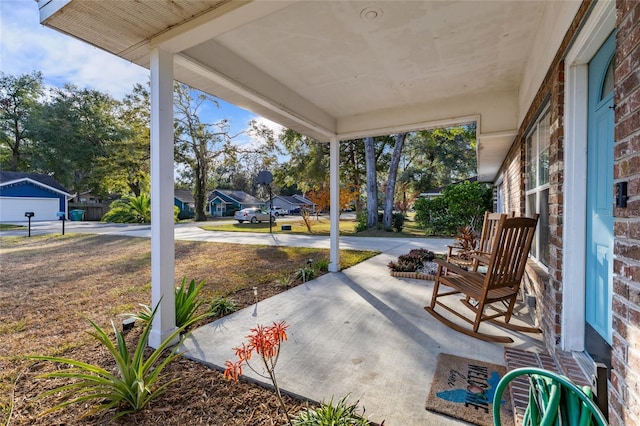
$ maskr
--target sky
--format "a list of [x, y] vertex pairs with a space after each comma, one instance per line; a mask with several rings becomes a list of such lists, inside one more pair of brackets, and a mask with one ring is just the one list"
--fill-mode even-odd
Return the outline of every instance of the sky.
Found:
[[[0, 0], [0, 71], [6, 74], [17, 76], [38, 71], [42, 72], [45, 85], [59, 87], [67, 83], [73, 84], [80, 88], [94, 89], [111, 94], [115, 99], [121, 99], [132, 90], [136, 83], [146, 84], [150, 78], [148, 70], [66, 35], [44, 26], [40, 24], [38, 6], [35, 0]], [[250, 120], [255, 119], [275, 130], [282, 129], [278, 124], [220, 100], [220, 108], [208, 108], [210, 116], [200, 117], [203, 122], [212, 123], [226, 118], [232, 125], [231, 134], [238, 133], [245, 129]], [[238, 140], [239, 144], [252, 143], [247, 138]]]

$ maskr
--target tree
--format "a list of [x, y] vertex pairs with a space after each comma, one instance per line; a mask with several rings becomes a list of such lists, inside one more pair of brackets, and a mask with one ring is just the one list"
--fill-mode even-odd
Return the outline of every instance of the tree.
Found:
[[15, 77], [0, 72], [0, 147], [8, 147], [10, 159], [0, 158], [0, 168], [14, 171], [29, 170], [29, 160], [24, 158], [29, 140], [28, 129], [30, 121], [39, 104], [39, 98], [43, 95], [42, 82], [43, 78], [41, 72], [36, 72]]
[[329, 154], [328, 145], [320, 143], [313, 139], [300, 134], [292, 130], [288, 129], [281, 136], [281, 141], [288, 156], [288, 161], [280, 166], [274, 174], [274, 181], [281, 186], [284, 187], [295, 185], [298, 191], [306, 192], [312, 189], [316, 189], [321, 187], [325, 181], [329, 173]]
[[42, 105], [37, 116], [30, 126], [34, 142], [32, 170], [51, 174], [64, 186], [77, 193], [88, 191], [101, 195], [108, 195], [110, 188], [105, 185], [107, 176], [113, 172], [111, 168], [103, 165], [110, 163], [120, 142], [126, 137], [127, 131], [118, 119], [118, 111], [119, 103], [109, 95], [95, 90], [80, 89], [72, 85], [66, 85], [61, 89], [53, 89], [50, 101]]
[[409, 191], [419, 193], [471, 177], [476, 174], [476, 152], [475, 124], [461, 126], [426, 130], [413, 133], [408, 136], [403, 154], [403, 169], [400, 174], [399, 182], [406, 184]]
[[367, 209], [367, 228], [375, 227], [378, 223], [378, 192], [376, 166], [375, 151], [375, 145], [374, 138], [368, 137], [364, 139], [365, 152], [366, 168], [366, 179]]
[[123, 193], [131, 193], [137, 196], [150, 191], [150, 94], [147, 86], [136, 83], [131, 94], [126, 95], [122, 102], [119, 114], [120, 123], [126, 130], [125, 137], [118, 143], [113, 145], [113, 149], [108, 160], [103, 162], [103, 167], [110, 168], [110, 173], [105, 171], [106, 181], [104, 185], [110, 192]]
[[306, 193], [306, 198], [307, 198], [317, 205], [316, 210], [316, 218], [318, 221], [320, 212], [326, 210], [330, 207], [330, 191], [327, 184], [322, 186], [322, 187], [315, 190], [311, 190]]
[[175, 156], [176, 162], [186, 167], [192, 178], [195, 204], [195, 221], [206, 221], [205, 207], [207, 195], [207, 185], [213, 161], [226, 156], [233, 156], [236, 149], [231, 142], [234, 137], [229, 134], [230, 126], [227, 120], [223, 119], [213, 124], [203, 123], [199, 115], [204, 106], [212, 104], [218, 106], [217, 102], [212, 96], [196, 91], [181, 83], [175, 82], [174, 87], [175, 131]]
[[[175, 130], [175, 161], [184, 166], [182, 173], [183, 184], [192, 183], [195, 204], [195, 221], [206, 221], [205, 208], [209, 184], [225, 174], [230, 177], [226, 184], [231, 184], [238, 171], [242, 170], [242, 163], [249, 170], [251, 164], [258, 167], [267, 167], [275, 158], [268, 155], [276, 150], [274, 134], [269, 128], [254, 121], [249, 122], [246, 130], [232, 135], [230, 123], [226, 118], [213, 123], [203, 123], [200, 117], [204, 109], [212, 105], [219, 106], [217, 100], [213, 97], [176, 82], [174, 86]], [[241, 148], [234, 143], [234, 139], [243, 134], [249, 136], [252, 141]], [[259, 154], [264, 157], [258, 162], [253, 154]]]
[[390, 229], [393, 224], [393, 213], [395, 194], [396, 179], [401, 157], [403, 145], [406, 137], [406, 133], [402, 133], [397, 135], [396, 134], [391, 162], [390, 162], [384, 203], [383, 218], [383, 225], [385, 229]]

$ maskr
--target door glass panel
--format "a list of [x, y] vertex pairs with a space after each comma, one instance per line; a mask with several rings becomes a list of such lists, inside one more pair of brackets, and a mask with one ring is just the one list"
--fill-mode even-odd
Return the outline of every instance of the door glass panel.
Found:
[[602, 100], [613, 91], [614, 87], [614, 61], [612, 60], [609, 65], [606, 72], [602, 87], [601, 92], [600, 100]]

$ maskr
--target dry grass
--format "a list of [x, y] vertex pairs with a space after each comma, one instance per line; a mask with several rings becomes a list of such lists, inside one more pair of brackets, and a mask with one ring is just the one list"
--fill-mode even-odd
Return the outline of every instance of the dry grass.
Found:
[[[245, 383], [230, 383], [223, 380], [220, 373], [182, 358], [167, 367], [166, 376], [182, 378], [169, 391], [140, 413], [113, 422], [109, 417], [79, 419], [87, 407], [73, 407], [42, 417], [40, 413], [53, 405], [51, 400], [34, 400], [36, 396], [53, 385], [34, 376], [55, 367], [46, 363], [33, 364], [25, 360], [26, 355], [61, 355], [109, 367], [109, 355], [87, 335], [89, 317], [102, 327], [108, 327], [111, 321], [120, 321], [119, 314], [136, 311], [139, 303], [150, 303], [150, 240], [127, 237], [69, 234], [65, 236], [10, 237], [0, 238], [0, 403], [1, 424], [138, 424], [142, 425], [173, 424], [256, 425], [284, 424], [284, 420], [271, 391]], [[328, 259], [328, 250], [176, 241], [176, 282], [185, 276], [189, 279], [207, 280], [202, 295], [207, 301], [216, 296], [229, 297], [242, 308], [254, 302], [252, 287], [257, 286], [259, 300], [285, 290], [276, 283], [279, 278], [291, 275], [309, 259]], [[375, 254], [371, 252], [354, 252], [343, 255], [343, 268]], [[140, 330], [137, 326], [126, 338], [134, 345]], [[288, 399], [292, 411], [304, 405], [301, 401]]]

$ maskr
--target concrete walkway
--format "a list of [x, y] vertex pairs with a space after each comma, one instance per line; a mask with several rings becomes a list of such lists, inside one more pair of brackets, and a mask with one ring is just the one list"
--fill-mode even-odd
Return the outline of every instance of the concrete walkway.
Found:
[[[337, 400], [348, 394], [351, 402], [359, 401], [370, 420], [390, 426], [433, 425], [466, 424], [425, 410], [425, 402], [436, 367], [438, 353], [449, 353], [504, 365], [504, 346], [480, 341], [454, 331], [432, 318], [423, 308], [430, 300], [432, 282], [394, 278], [389, 275], [386, 264], [413, 248], [423, 247], [436, 252], [444, 252], [451, 239], [418, 239], [343, 237], [340, 241], [340, 249], [371, 249], [381, 251], [380, 255], [338, 273], [327, 274], [195, 330], [185, 343], [186, 356], [218, 369], [223, 369], [226, 360], [235, 359], [233, 348], [239, 346], [254, 326], [283, 320], [290, 325], [288, 342], [284, 342], [276, 371], [279, 384], [284, 391], [315, 401]], [[329, 238], [281, 234], [277, 235], [203, 231], [194, 224], [180, 224], [175, 229], [175, 239], [219, 242], [329, 248]], [[67, 232], [82, 232], [150, 237], [149, 226], [114, 225], [85, 222], [67, 222]], [[542, 351], [541, 342], [522, 334], [513, 333], [496, 327], [495, 333], [509, 334], [514, 340], [510, 347], [534, 351]], [[57, 230], [59, 223], [53, 222], [48, 225], [43, 223], [31, 234]], [[245, 367], [244, 372], [247, 378], [269, 385], [268, 381]], [[4, 231], [0, 235], [15, 235], [16, 231]]]

